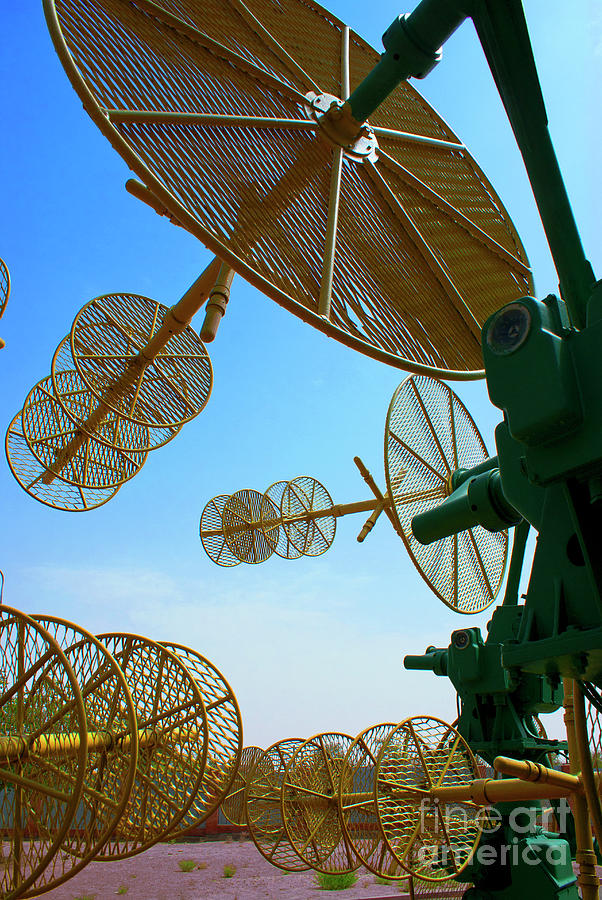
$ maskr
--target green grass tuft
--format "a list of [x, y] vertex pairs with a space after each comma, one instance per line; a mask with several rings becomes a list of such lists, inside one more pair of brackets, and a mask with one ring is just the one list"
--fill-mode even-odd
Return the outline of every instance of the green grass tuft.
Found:
[[178, 865], [182, 872], [190, 872], [197, 867], [197, 862], [193, 860], [179, 860]]
[[315, 873], [314, 880], [321, 890], [343, 890], [354, 886], [359, 878], [355, 872], [348, 872], [346, 873]]
[[233, 877], [236, 872], [236, 867], [231, 865], [225, 865], [223, 871], [223, 877], [225, 878], [229, 878]]
[[128, 887], [124, 885], [121, 885], [116, 892], [116, 894], [121, 895], [126, 895], [128, 891]]

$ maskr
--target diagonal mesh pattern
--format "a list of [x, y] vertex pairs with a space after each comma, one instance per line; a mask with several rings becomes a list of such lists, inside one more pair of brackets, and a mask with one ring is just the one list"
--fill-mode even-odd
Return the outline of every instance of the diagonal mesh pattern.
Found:
[[269, 747], [256, 761], [250, 776], [246, 796], [246, 822], [250, 835], [261, 854], [272, 864], [286, 871], [303, 871], [308, 869], [309, 865], [299, 857], [289, 840], [284, 825], [280, 800], [287, 767], [294, 753], [304, 743], [303, 739], [285, 739]]
[[347, 751], [345, 762], [351, 773], [354, 792], [347, 794], [340, 790], [339, 799], [343, 829], [345, 836], [365, 867], [378, 876], [393, 880], [407, 879], [408, 874], [388, 848], [380, 828], [377, 809], [375, 785], [376, 763], [384, 742], [389, 735], [396, 727], [396, 723], [381, 723], [365, 730], [358, 735]]
[[112, 498], [120, 488], [114, 487], [101, 489], [85, 487], [65, 481], [58, 476], [49, 484], [44, 483], [43, 478], [48, 471], [32, 453], [23, 433], [21, 413], [18, 413], [8, 427], [5, 440], [5, 451], [10, 470], [19, 484], [30, 496], [51, 507], [66, 511], [86, 511], [102, 505]]
[[268, 520], [275, 521], [278, 517], [278, 511], [266, 496], [254, 490], [244, 489], [229, 496], [224, 505], [222, 517], [223, 533], [227, 544], [233, 554], [246, 563], [257, 564], [267, 560], [273, 553], [278, 540], [278, 528], [263, 529], [262, 522]]
[[234, 554], [227, 543], [223, 530], [223, 523], [222, 519], [225, 506], [230, 496], [224, 494], [212, 498], [206, 505], [203, 510], [200, 521], [200, 536], [203, 547], [210, 558], [219, 565], [226, 567], [238, 565], [242, 560]]
[[463, 898], [468, 890], [472, 886], [470, 883], [459, 881], [454, 878], [451, 878], [443, 883], [439, 881], [434, 882], [419, 878], [411, 875], [413, 895], [416, 900], [419, 898], [432, 898], [432, 900], [456, 900], [456, 898]]
[[[0, 676], [2, 680], [0, 703], [0, 777], [2, 792], [0, 891], [4, 898], [46, 889], [56, 878], [56, 856], [61, 857], [60, 849], [70, 840], [69, 835], [80, 805], [86, 770], [86, 718], [82, 698], [73, 669], [57, 642], [40, 624], [18, 611], [2, 606], [0, 610]], [[64, 748], [56, 766], [48, 759], [48, 749], [55, 742], [60, 744], [63, 738], [72, 746], [67, 753]]]
[[[139, 750], [136, 772], [130, 796], [118, 826], [96, 858], [106, 860], [129, 857], [146, 849], [174, 830], [196, 798], [205, 770], [208, 740], [206, 712], [201, 694], [191, 674], [175, 654], [149, 639], [129, 634], [110, 634], [99, 636], [124, 673], [136, 710], [139, 734]], [[118, 739], [127, 739], [129, 732], [125, 723], [115, 722]], [[113, 720], [120, 716], [116, 708], [108, 726], [113, 728]]]
[[212, 368], [205, 347], [196, 333], [190, 326], [172, 337], [148, 364], [143, 366], [138, 355], [160, 328], [168, 312], [168, 308], [146, 297], [128, 294], [112, 294], [98, 297], [84, 306], [74, 320], [71, 333], [71, 350], [76, 369], [92, 392], [115, 411], [137, 423], [153, 428], [174, 429], [198, 415], [207, 403], [212, 388]]
[[[367, 176], [370, 166], [346, 153], [340, 189], [341, 215], [334, 234], [332, 309], [328, 315], [318, 314], [318, 299], [327, 280], [327, 240], [333, 146], [308, 116], [305, 96], [310, 90], [342, 96], [341, 62], [348, 53], [351, 90], [378, 62], [378, 54], [356, 35], [318, 5], [304, 0], [161, 0], [152, 4], [143, 0], [46, 0], [46, 12], [55, 46], [86, 109], [130, 165], [180, 223], [265, 293], [306, 321], [352, 347], [398, 367], [435, 367], [436, 372], [474, 373], [482, 367], [479, 332], [485, 318], [503, 304], [533, 291], [526, 256], [507, 214], [486, 178], [450, 129], [409, 84], [401, 85], [370, 119], [381, 147], [377, 180]], [[152, 114], [157, 111], [207, 117], [170, 120]], [[415, 243], [413, 229], [424, 230], [424, 242]], [[145, 118], [123, 115], [124, 110], [151, 114]], [[491, 289], [479, 290], [483, 277]], [[407, 181], [420, 191], [407, 191]]]
[[242, 752], [242, 722], [240, 710], [232, 689], [220, 671], [207, 659], [191, 648], [178, 644], [163, 642], [167, 649], [175, 653], [193, 677], [203, 699], [206, 711], [208, 735], [207, 762], [199, 790], [191, 806], [178, 825], [178, 832], [205, 821], [218, 806], [229, 790]]
[[261, 748], [253, 746], [243, 747], [240, 755], [231, 759], [230, 766], [230, 772], [235, 772], [227, 794], [221, 805], [221, 810], [224, 815], [233, 825], [242, 826], [246, 824], [245, 796], [250, 777], [256, 762], [264, 752]]
[[89, 388], [75, 369], [70, 346], [70, 338], [66, 337], [59, 345], [53, 357], [51, 369], [52, 389], [55, 397], [63, 407], [68, 416], [73, 419], [80, 428], [100, 441], [121, 447], [126, 450], [143, 451], [156, 449], [165, 445], [179, 433], [181, 425], [168, 428], [159, 428], [135, 422], [106, 407], [106, 415], [98, 426], [89, 418], [97, 413], [101, 405], [99, 399]]
[[281, 513], [284, 520], [283, 526], [290, 541], [301, 555], [318, 556], [327, 551], [333, 542], [336, 532], [336, 519], [334, 515], [327, 515], [323, 517], [310, 517], [311, 513], [330, 509], [334, 506], [332, 499], [326, 488], [317, 480], [309, 476], [300, 476], [288, 482], [283, 491], [280, 506]]
[[[288, 532], [296, 526], [292, 524], [277, 526], [271, 524], [270, 520], [264, 519], [261, 524], [264, 531], [269, 533], [274, 532], [278, 534], [278, 539], [273, 551], [279, 556], [286, 559], [298, 559], [304, 554], [292, 541]], [[273, 505], [282, 517], [282, 502], [288, 483], [287, 481], [278, 481], [273, 484], [265, 491], [264, 495]], [[295, 542], [303, 546], [304, 540]], [[271, 534], [268, 534], [268, 538], [272, 539]], [[309, 527], [312, 523], [307, 523]]]
[[[99, 738], [105, 742], [95, 749], [89, 748], [82, 796], [72, 825], [61, 846], [61, 851], [54, 856], [44, 873], [44, 888], [55, 887], [74, 875], [95, 857], [118, 824], [127, 802], [136, 771], [138, 747], [136, 713], [123, 673], [104, 646], [88, 632], [65, 620], [36, 615], [35, 621], [39, 622], [61, 646], [71, 666], [82, 694], [89, 738]], [[54, 755], [46, 761], [56, 772], [70, 776], [69, 757]], [[125, 729], [130, 737], [127, 747], [113, 739], [114, 734]]]
[[[50, 377], [38, 383], [27, 396], [22, 413], [23, 432], [30, 449], [45, 469], [54, 476], [59, 475], [64, 480], [86, 488], [114, 488], [133, 477], [145, 462], [148, 451], [137, 452], [123, 449], [119, 442], [114, 446], [107, 443], [112, 426], [111, 422], [101, 429], [104, 441], [81, 432], [52, 392], [52, 381]], [[58, 381], [62, 386], [78, 377], [76, 372], [70, 372]], [[63, 455], [67, 447], [72, 445], [77, 449], [67, 460]], [[126, 433], [131, 429], [127, 421], [124, 426]]]
[[0, 257], [0, 319], [3, 315], [10, 295], [10, 276], [8, 268], [5, 262]]
[[437, 596], [453, 609], [465, 613], [479, 613], [493, 602], [501, 586], [506, 564], [508, 545], [507, 532], [491, 533], [479, 526], [424, 547], [414, 537], [410, 526], [413, 516], [441, 503], [449, 493], [449, 478], [457, 468], [471, 468], [488, 457], [484, 442], [472, 418], [460, 400], [446, 384], [426, 376], [411, 376], [397, 387], [389, 407], [385, 430], [385, 468], [388, 490], [406, 547], [419, 572]]
[[340, 790], [345, 795], [353, 791], [353, 781], [351, 772], [345, 761], [346, 753], [353, 740], [352, 736], [336, 733], [318, 735], [302, 744], [294, 753], [286, 769], [281, 796], [282, 817], [289, 840], [298, 855], [313, 869], [323, 872], [347, 872], [358, 868], [361, 863], [344, 835], [338, 807], [338, 798]]
[[479, 776], [477, 764], [468, 746], [456, 730], [440, 720], [424, 717], [415, 717], [406, 720], [390, 733], [383, 743], [377, 762], [377, 808], [381, 828], [390, 851], [409, 872], [428, 881], [445, 881], [458, 875], [468, 863], [480, 837], [480, 808], [470, 802], [448, 802], [434, 798], [429, 793], [433, 788], [464, 784]]

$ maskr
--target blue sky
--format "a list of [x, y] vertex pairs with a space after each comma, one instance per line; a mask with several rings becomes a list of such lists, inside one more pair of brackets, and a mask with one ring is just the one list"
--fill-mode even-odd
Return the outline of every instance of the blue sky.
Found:
[[[152, 454], [141, 472], [105, 507], [83, 515], [56, 512], [25, 496], [3, 462], [0, 466], [0, 505], [3, 525], [0, 564], [6, 575], [4, 602], [27, 611], [63, 615], [96, 632], [122, 630], [190, 644], [220, 667], [238, 695], [244, 717], [246, 742], [266, 745], [280, 738], [337, 729], [353, 734], [374, 723], [424, 712], [453, 719], [456, 700], [448, 683], [429, 674], [404, 672], [400, 663], [405, 652], [422, 652], [427, 644], [447, 645], [451, 631], [469, 621], [447, 610], [421, 581], [384, 516], [361, 547], [354, 540], [363, 522], [361, 515], [339, 520], [335, 542], [324, 557], [220, 569], [205, 556], [198, 538], [198, 520], [205, 503], [214, 495], [247, 487], [264, 491], [273, 481], [307, 473], [321, 480], [339, 504], [369, 497], [352, 459], [359, 454], [384, 489], [383, 434], [387, 405], [403, 374], [328, 340], [236, 277], [227, 316], [210, 351], [216, 379], [206, 410], [166, 447]], [[84, 112], [51, 46], [40, 4], [0, 1], [3, 20], [0, 79], [3, 86], [1, 254], [11, 269], [13, 291], [0, 331], [7, 345], [0, 355], [0, 422], [3, 432], [34, 384], [49, 374], [52, 355], [82, 305], [96, 295], [120, 290], [145, 294], [171, 306], [212, 258], [194, 238], [160, 218], [124, 192], [128, 169]], [[598, 275], [601, 269], [599, 148], [602, 144], [598, 111], [602, 70], [602, 14], [600, 4], [531, 0], [527, 14], [554, 140], [586, 251]], [[534, 267], [538, 297], [556, 289], [556, 279], [522, 164], [471, 25], [466, 23], [445, 46], [443, 61], [418, 88], [468, 146], [508, 208]], [[332, 0], [330, 9], [376, 46], [398, 9], [383, 0], [367, 4]], [[455, 386], [493, 448], [492, 431], [500, 415], [488, 402], [484, 383]], [[488, 613], [469, 620], [484, 627]]]

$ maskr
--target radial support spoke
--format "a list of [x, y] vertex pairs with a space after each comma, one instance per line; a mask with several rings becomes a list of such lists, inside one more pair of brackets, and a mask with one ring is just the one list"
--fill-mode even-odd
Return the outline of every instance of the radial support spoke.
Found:
[[341, 99], [345, 101], [349, 98], [350, 92], [350, 62], [349, 57], [350, 31], [348, 26], [344, 25], [341, 34]]
[[280, 93], [286, 92], [294, 99], [304, 101], [304, 94], [289, 85], [284, 81], [270, 74], [264, 69], [254, 64], [249, 60], [210, 37], [201, 30], [187, 22], [178, 16], [168, 11], [153, 0], [135, 0], [136, 6], [148, 13], [158, 21], [184, 35], [201, 47], [206, 48], [235, 67], [250, 74], [254, 78], [268, 86], [275, 88]]
[[331, 302], [334, 268], [338, 219], [342, 174], [343, 148], [337, 145], [333, 151], [333, 165], [331, 175], [328, 214], [326, 226], [326, 236], [320, 293], [318, 305], [318, 314], [330, 320]]
[[196, 125], [265, 128], [312, 131], [316, 129], [315, 121], [308, 119], [295, 119], [271, 117], [182, 112], [178, 111], [109, 109], [105, 109], [105, 113], [113, 124], [143, 123], [167, 125]]
[[[412, 389], [422, 412], [425, 421], [430, 432], [447, 471], [450, 472], [449, 462], [446, 456], [437, 433], [437, 429], [435, 428], [423, 399], [418, 390], [415, 380], [411, 380]], [[457, 450], [454, 446], [454, 456], [456, 463], [455, 469], [457, 467]], [[452, 398], [450, 393], [449, 397], [450, 405], [453, 403]]]
[[434, 476], [447, 484], [447, 479], [424, 459], [420, 456], [404, 441], [397, 435], [393, 431], [389, 430], [388, 434], [407, 452], [419, 463], [431, 472], [433, 476]]
[[414, 189], [439, 210], [449, 215], [450, 219], [465, 228], [473, 238], [499, 256], [515, 270], [519, 275], [529, 277], [531, 273], [529, 266], [523, 262], [487, 234], [477, 225], [444, 198], [409, 171], [381, 148], [379, 159], [381, 166], [388, 167], [407, 184]]
[[388, 138], [402, 142], [419, 143], [437, 147], [441, 147], [450, 150], [466, 150], [465, 145], [460, 142], [449, 141], [397, 130], [379, 126], [372, 126], [372, 129], [376, 135], [384, 138]]
[[263, 41], [286, 66], [289, 70], [298, 76], [308, 89], [312, 89], [319, 93], [322, 93], [321, 89], [311, 77], [296, 61], [267, 29], [263, 25], [250, 10], [242, 0], [229, 0], [230, 4], [235, 7], [240, 14], [251, 26], [254, 31], [260, 36]]
[[373, 173], [373, 179], [384, 198], [421, 256], [434, 277], [444, 290], [446, 295], [475, 337], [480, 341], [481, 335], [481, 326], [442, 263], [422, 235], [413, 220], [403, 207], [400, 201], [376, 166], [369, 162], [367, 171]]
[[490, 596], [493, 598], [496, 595], [491, 586], [483, 560], [472, 530], [468, 528], [467, 533], [472, 544], [477, 559], [478, 565]]

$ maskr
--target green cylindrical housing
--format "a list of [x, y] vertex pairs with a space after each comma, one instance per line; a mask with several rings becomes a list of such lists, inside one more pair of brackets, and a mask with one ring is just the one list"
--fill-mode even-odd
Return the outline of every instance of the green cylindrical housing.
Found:
[[466, 14], [459, 9], [460, 4], [449, 0], [423, 0], [411, 14], [397, 17], [389, 27], [383, 36], [384, 53], [376, 66], [353, 92], [348, 100], [353, 117], [359, 122], [364, 122], [402, 81], [411, 76], [419, 78], [425, 77], [439, 61], [441, 57], [440, 47], [466, 18]]
[[447, 661], [448, 653], [447, 649], [441, 649], [429, 647], [424, 655], [406, 655], [404, 658], [404, 668], [408, 670], [416, 670], [433, 671], [436, 675], [447, 676]]
[[521, 521], [521, 516], [507, 501], [503, 494], [499, 469], [493, 469], [467, 479], [444, 501], [439, 505], [412, 518], [412, 531], [414, 536], [420, 543], [427, 545], [441, 539], [479, 525], [492, 532], [501, 531]]

